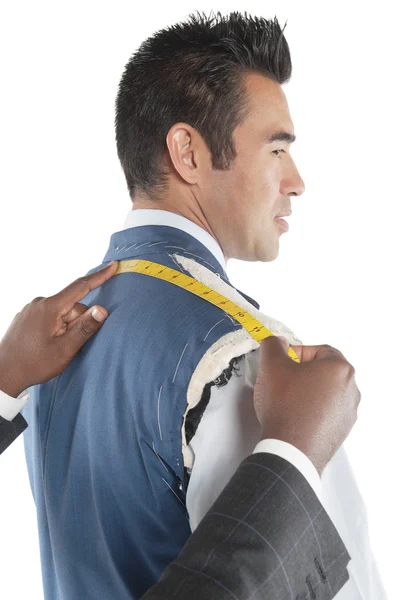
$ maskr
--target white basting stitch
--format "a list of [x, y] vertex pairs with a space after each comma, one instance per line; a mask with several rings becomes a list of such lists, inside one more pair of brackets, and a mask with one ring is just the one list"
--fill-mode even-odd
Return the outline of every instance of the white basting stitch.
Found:
[[154, 441], [152, 442], [153, 450], [154, 452], [167, 472], [169, 472], [167, 468], [161, 458], [157, 452], [155, 448], [155, 444]]
[[136, 244], [134, 244], [130, 246], [124, 251], [126, 252], [130, 249], [134, 247]]
[[118, 254], [122, 251], [121, 250], [125, 248], [127, 246], [123, 246], [125, 247], [122, 247], [118, 249], [117, 249], [116, 253]]
[[179, 367], [184, 354], [186, 349], [188, 345], [188, 343], [187, 343], [183, 351], [177, 366], [176, 369], [172, 383], [174, 383], [177, 373]]
[[185, 505], [179, 497], [175, 492], [164, 478], [161, 479], [164, 481], [164, 482], [172, 492], [181, 504], [185, 507]]
[[200, 259], [201, 260], [212, 268], [213, 272], [215, 271], [214, 266], [201, 257], [202, 256], [196, 255], [194, 254], [185, 250], [185, 253]]
[[169, 242], [165, 241], [160, 241], [162, 242], [159, 242], [151, 244], [150, 244], [149, 248], [150, 247], [161, 244], [166, 244]]
[[[215, 271], [215, 269], [213, 265], [212, 265], [200, 256], [194, 254], [189, 252], [184, 249], [180, 249], [183, 250], [185, 254], [190, 254], [190, 255], [198, 258], [202, 261], [204, 262], [211, 267], [212, 273], [229, 285], [231, 285], [229, 281], [228, 280], [227, 276], [223, 275], [224, 274], [221, 275]], [[176, 256], [180, 256], [177, 253]]]
[[203, 341], [206, 341], [207, 338], [213, 329], [219, 324], [223, 321], [224, 321], [224, 318], [222, 319], [213, 326], [209, 331], [205, 337]]
[[170, 258], [171, 258], [174, 263], [183, 274], [184, 274], [184, 270], [180, 264], [176, 260], [172, 254], [167, 253]]
[[163, 440], [162, 435], [161, 427], [160, 422], [160, 398], [163, 387], [162, 385], [160, 388], [158, 399], [158, 422], [160, 437], [161, 441]]
[[[208, 262], [200, 256], [187, 251], [186, 249], [180, 247], [174, 246], [167, 246], [167, 248], [175, 248], [181, 250], [185, 253], [200, 259], [202, 261], [211, 267], [212, 270], [215, 274], [215, 269], [213, 265]], [[224, 278], [224, 276], [221, 277]]]
[[[212, 265], [200, 256], [192, 253], [185, 250], [185, 254], [188, 254], [197, 258], [198, 258], [211, 267], [213, 274], [217, 274], [213, 265]], [[221, 279], [222, 279], [227, 283], [228, 283], [228, 279], [223, 275], [220, 275]]]
[[150, 242], [145, 242], [147, 243], [144, 243], [140, 245], [135, 248], [137, 250], [139, 248], [140, 248], [145, 245], [149, 243]]
[[184, 248], [179, 247], [175, 246], [167, 246], [164, 248], [173, 248], [183, 250], [185, 252], [186, 252]]
[[236, 322], [228, 313], [225, 313], [226, 315], [231, 321], [234, 325], [236, 327], [241, 327], [241, 324]]

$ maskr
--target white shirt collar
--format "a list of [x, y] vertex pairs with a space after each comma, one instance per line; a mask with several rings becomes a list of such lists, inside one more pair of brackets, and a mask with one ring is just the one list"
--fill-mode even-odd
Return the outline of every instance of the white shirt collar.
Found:
[[198, 240], [201, 243], [211, 252], [226, 271], [226, 262], [221, 248], [217, 241], [206, 231], [193, 222], [186, 218], [169, 211], [154, 209], [137, 209], [135, 210], [130, 210], [125, 220], [124, 229], [136, 227], [140, 226], [153, 225], [167, 226], [182, 230]]

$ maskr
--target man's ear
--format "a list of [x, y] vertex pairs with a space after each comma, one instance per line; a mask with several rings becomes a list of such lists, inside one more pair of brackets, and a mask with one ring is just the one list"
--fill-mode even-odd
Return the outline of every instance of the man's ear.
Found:
[[200, 180], [201, 172], [204, 166], [205, 160], [204, 152], [205, 148], [205, 144], [202, 138], [197, 131], [186, 123], [176, 123], [169, 131], [166, 140], [167, 146], [169, 153], [170, 159], [176, 171], [184, 181], [190, 184], [198, 184]]

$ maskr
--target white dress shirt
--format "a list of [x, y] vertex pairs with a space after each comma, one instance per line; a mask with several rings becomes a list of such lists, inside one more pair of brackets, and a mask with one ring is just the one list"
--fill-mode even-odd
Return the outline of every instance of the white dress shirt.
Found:
[[20, 412], [27, 402], [29, 398], [29, 391], [27, 390], [19, 394], [18, 398], [14, 398], [0, 391], [0, 417], [6, 420], [12, 421], [16, 416]]

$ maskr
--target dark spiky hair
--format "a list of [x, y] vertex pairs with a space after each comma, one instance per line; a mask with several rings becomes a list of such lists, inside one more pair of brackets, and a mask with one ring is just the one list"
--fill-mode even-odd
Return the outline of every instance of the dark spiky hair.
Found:
[[249, 72], [258, 72], [281, 84], [286, 83], [291, 77], [291, 59], [287, 42], [276, 18], [269, 20], [235, 12], [223, 17], [220, 12], [208, 16], [198, 12], [190, 15], [186, 21], [159, 31], [142, 43], [127, 64], [120, 82], [116, 103], [115, 129], [118, 155], [125, 175], [130, 196], [141, 190], [154, 200], [165, 190], [167, 180], [162, 168], [162, 156], [167, 148], [166, 139], [169, 130], [176, 122], [186, 122], [198, 131], [210, 149], [213, 169], [227, 170], [236, 156], [233, 140], [233, 131], [246, 117], [248, 106], [242, 75]]

